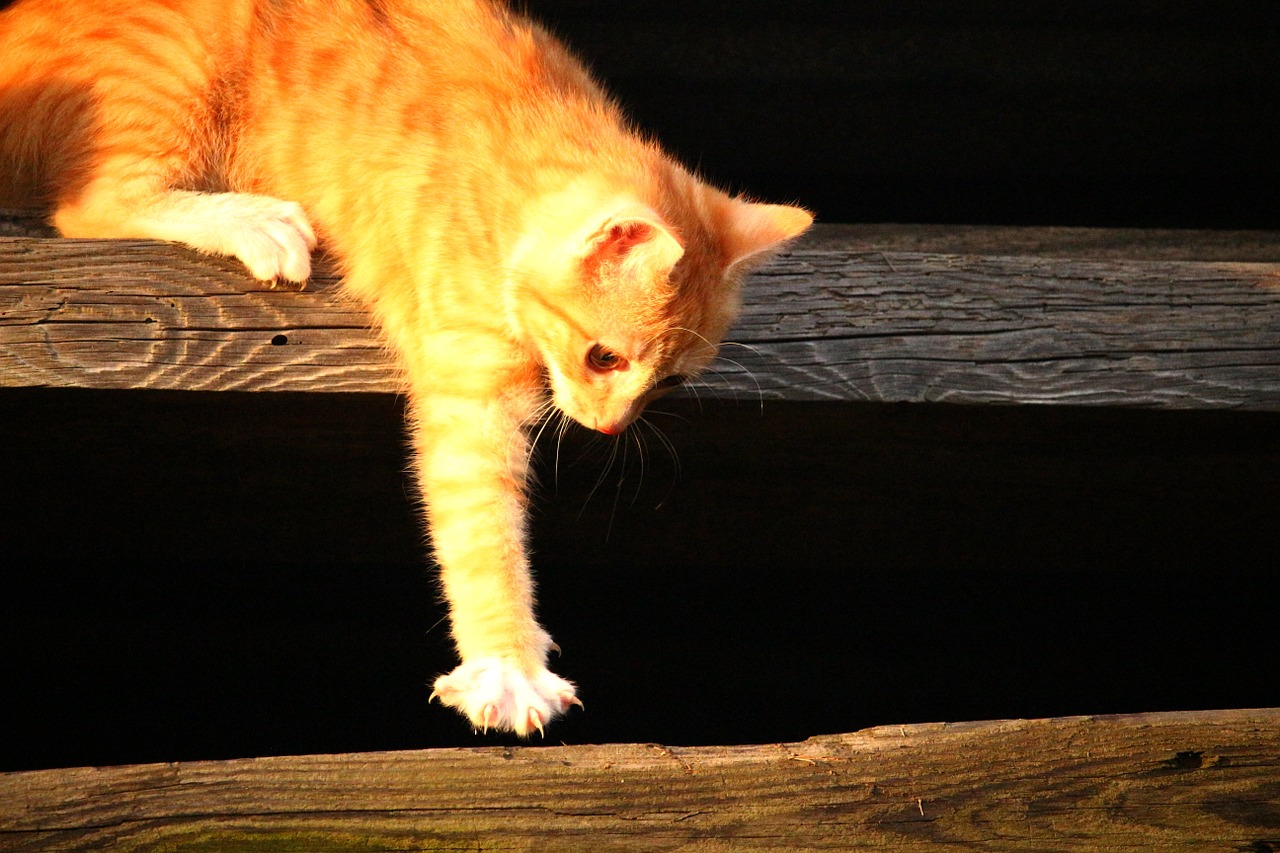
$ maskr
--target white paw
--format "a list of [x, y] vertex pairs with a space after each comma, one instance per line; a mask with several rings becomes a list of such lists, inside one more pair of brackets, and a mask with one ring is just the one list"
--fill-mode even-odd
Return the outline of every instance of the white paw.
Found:
[[512, 661], [494, 656], [466, 661], [448, 674], [439, 677], [435, 682], [432, 697], [461, 712], [477, 730], [513, 731], [521, 737], [527, 737], [535, 730], [544, 734], [544, 726], [575, 704], [583, 706], [576, 696], [574, 685], [542, 667], [530, 672], [523, 671]]
[[318, 241], [300, 205], [267, 197], [242, 194], [228, 194], [227, 229], [223, 236], [223, 251], [240, 259], [256, 279], [267, 281], [282, 279], [295, 282], [304, 282], [310, 276], [310, 254]]

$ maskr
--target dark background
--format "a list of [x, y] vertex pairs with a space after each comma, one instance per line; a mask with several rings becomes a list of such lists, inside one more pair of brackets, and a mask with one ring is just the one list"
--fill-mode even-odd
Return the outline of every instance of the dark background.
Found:
[[[565, 652], [554, 668], [580, 683], [586, 710], [555, 724], [548, 742], [649, 741], [688, 744], [784, 740], [884, 723], [1276, 705], [1275, 519], [1280, 503], [1280, 415], [1051, 408], [666, 402], [654, 417], [679, 452], [679, 468], [651, 437], [642, 476], [634, 445], [605, 475], [610, 444], [573, 434], [554, 473], [545, 453], [533, 532], [544, 620]], [[0, 445], [7, 449], [0, 528], [0, 693], [10, 717], [0, 737], [0, 769], [507, 742], [472, 735], [462, 718], [426, 701], [432, 677], [454, 665], [406, 474], [401, 403], [391, 396], [128, 392], [25, 389], [0, 391]], [[1249, 228], [1279, 228], [1280, 30], [1276, 5], [1216, 3], [1200, 12], [1153, 3], [670, 3], [530, 2], [531, 8], [584, 53], [637, 120], [717, 183], [814, 208], [825, 221]]]
[[831, 222], [936, 222], [1061, 225], [1268, 228], [1279, 225], [1280, 4], [1260, 2], [1172, 3], [1098, 0], [1065, 3], [980, 0], [887, 0], [766, 2], [529, 0], [528, 6], [582, 53], [639, 122], [714, 181], [778, 200], [799, 199]]

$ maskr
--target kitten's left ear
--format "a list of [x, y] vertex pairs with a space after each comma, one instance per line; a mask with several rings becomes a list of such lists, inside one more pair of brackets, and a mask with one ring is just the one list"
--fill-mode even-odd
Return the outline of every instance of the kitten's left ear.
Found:
[[725, 243], [726, 267], [731, 269], [741, 265], [756, 266], [765, 262], [775, 253], [782, 250], [787, 242], [803, 233], [813, 223], [813, 215], [802, 208], [792, 206], [754, 203], [739, 199], [732, 199], [726, 212]]
[[581, 258], [585, 270], [594, 278], [609, 270], [613, 275], [628, 278], [636, 277], [643, 281], [666, 278], [684, 253], [684, 248], [672, 229], [666, 225], [658, 214], [647, 207], [637, 205], [623, 208], [605, 219], [587, 240]]

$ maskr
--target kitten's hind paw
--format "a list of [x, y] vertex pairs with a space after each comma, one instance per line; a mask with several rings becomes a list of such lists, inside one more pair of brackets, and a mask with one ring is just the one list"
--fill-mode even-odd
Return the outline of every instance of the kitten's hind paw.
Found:
[[541, 667], [532, 672], [525, 672], [511, 661], [501, 658], [491, 657], [467, 661], [448, 674], [439, 677], [435, 682], [432, 696], [466, 716], [477, 730], [513, 731], [521, 737], [529, 737], [535, 730], [545, 736], [544, 726], [575, 704], [581, 707], [574, 685]]

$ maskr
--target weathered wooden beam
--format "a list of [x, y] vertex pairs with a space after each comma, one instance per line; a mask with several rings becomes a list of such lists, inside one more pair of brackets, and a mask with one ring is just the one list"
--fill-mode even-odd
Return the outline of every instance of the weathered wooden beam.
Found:
[[[1180, 243], [1173, 232], [1106, 232], [1081, 229], [958, 229], [833, 226], [818, 233], [748, 281], [743, 314], [716, 370], [687, 392], [765, 399], [1067, 403], [1178, 408], [1280, 409], [1280, 234], [1189, 235]], [[345, 300], [324, 264], [304, 292], [264, 289], [234, 263], [155, 242], [0, 238], [0, 386], [338, 391], [396, 391], [397, 372], [358, 307]]]
[[33, 771], [0, 775], [0, 848], [11, 851], [130, 850], [380, 850], [733, 851], [826, 849], [1035, 851], [1280, 850], [1280, 708], [883, 727], [787, 744], [687, 748], [641, 745], [454, 749]]
[[370, 329], [368, 314], [341, 297], [333, 276], [321, 270], [302, 292], [269, 289], [251, 279], [229, 259], [206, 257], [172, 245], [148, 242], [29, 239], [0, 239], [0, 385], [23, 385], [200, 390], [395, 391], [398, 385], [392, 362]]

